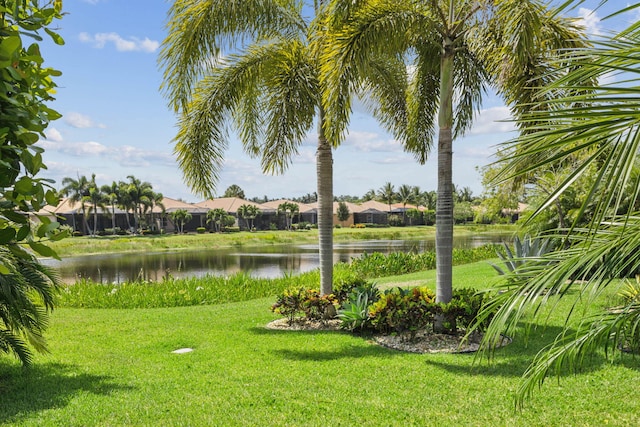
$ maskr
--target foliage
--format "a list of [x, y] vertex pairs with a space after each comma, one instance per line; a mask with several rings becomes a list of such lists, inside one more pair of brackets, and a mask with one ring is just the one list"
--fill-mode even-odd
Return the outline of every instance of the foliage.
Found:
[[339, 221], [345, 221], [349, 219], [350, 213], [348, 207], [345, 202], [339, 202], [338, 204], [337, 213], [337, 217]]
[[[25, 213], [38, 211], [48, 204], [57, 205], [58, 199], [50, 180], [35, 177], [46, 167], [43, 162], [43, 150], [35, 145], [51, 121], [60, 118], [60, 114], [48, 107], [47, 102], [52, 101], [56, 85], [52, 79], [61, 73], [45, 66], [38, 41], [42, 41], [41, 32], [47, 33], [56, 44], [63, 45], [63, 39], [50, 28], [55, 20], [62, 17], [61, 1], [39, 2], [31, 0], [5, 0], [0, 7], [0, 178], [0, 352], [14, 354], [26, 366], [32, 359], [30, 344], [37, 352], [46, 350], [42, 333], [47, 326], [47, 314], [53, 307], [52, 293], [58, 282], [54, 273], [40, 265], [34, 254], [46, 257], [57, 257], [56, 253], [47, 245], [47, 241], [62, 239], [69, 234], [58, 223], [45, 216], [39, 217], [39, 222], [30, 222]], [[34, 41], [27, 46], [27, 40]]]
[[365, 331], [372, 328], [371, 319], [369, 315], [369, 307], [380, 298], [380, 292], [374, 283], [365, 283], [352, 288], [344, 299], [337, 313], [337, 318], [341, 320], [341, 327], [350, 331]]
[[435, 293], [427, 287], [416, 287], [407, 290], [397, 287], [383, 293], [378, 300], [371, 305], [369, 312], [371, 323], [377, 331], [385, 333], [409, 333], [409, 340], [413, 341], [418, 331], [426, 329], [428, 325], [432, 324], [435, 311]]
[[292, 325], [296, 317], [298, 317], [303, 311], [303, 304], [307, 295], [307, 290], [303, 287], [297, 287], [284, 290], [283, 292], [276, 297], [276, 302], [271, 307], [271, 311], [286, 317], [289, 325]]
[[513, 252], [508, 244], [503, 243], [504, 251], [496, 249], [496, 254], [503, 262], [505, 269], [502, 268], [495, 264], [491, 264], [496, 271], [501, 275], [509, 274], [516, 275], [520, 272], [524, 273], [523, 268], [532, 263], [541, 262], [543, 256], [550, 251], [554, 250], [555, 246], [552, 240], [543, 238], [538, 236], [533, 238], [527, 234], [521, 240], [519, 236], [514, 236], [513, 243]]
[[402, 216], [395, 214], [389, 214], [387, 215], [388, 223], [391, 226], [396, 226], [396, 227], [404, 225], [404, 221]]
[[206, 232], [206, 228], [204, 227], [197, 227], [196, 230], [197, 233], [202, 234]]
[[236, 184], [231, 184], [225, 191], [222, 197], [228, 198], [237, 197], [235, 198], [245, 199], [245, 193], [243, 189], [239, 186]]
[[180, 233], [184, 233], [184, 225], [192, 219], [192, 215], [185, 209], [178, 209], [169, 213], [169, 216], [174, 222], [177, 226], [176, 231]]
[[[354, 271], [366, 278], [372, 278], [411, 273], [412, 272], [431, 269], [435, 269], [436, 263], [435, 251], [416, 253], [394, 252], [387, 255], [377, 252], [370, 254], [366, 253], [352, 260], [351, 265]], [[496, 256], [497, 246], [488, 244], [474, 249], [459, 248], [453, 249], [453, 264], [456, 265], [494, 258]]]

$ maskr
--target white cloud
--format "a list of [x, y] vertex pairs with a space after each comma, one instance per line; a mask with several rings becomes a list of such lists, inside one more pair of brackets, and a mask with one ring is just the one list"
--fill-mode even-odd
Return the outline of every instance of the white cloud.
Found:
[[352, 131], [346, 137], [343, 145], [354, 147], [356, 151], [365, 152], [399, 152], [403, 151], [401, 143], [394, 139], [385, 139], [380, 134], [371, 132]]
[[88, 116], [80, 113], [75, 112], [71, 112], [64, 115], [64, 119], [67, 124], [75, 128], [106, 128], [105, 124], [99, 124], [95, 122]]
[[579, 8], [578, 15], [579, 16], [578, 25], [584, 27], [587, 34], [590, 35], [602, 35], [601, 20], [598, 16], [595, 11], [587, 8]]
[[130, 37], [126, 39], [114, 32], [106, 33], [96, 33], [95, 35], [91, 35], [85, 32], [79, 33], [79, 41], [92, 44], [96, 48], [102, 49], [109, 43], [113, 43], [117, 51], [125, 52], [140, 51], [150, 53], [154, 52], [159, 48], [160, 42], [146, 38], [142, 39], [135, 37]]
[[56, 142], [62, 142], [63, 138], [60, 132], [55, 128], [48, 128], [45, 133], [48, 140]]
[[498, 133], [510, 132], [516, 130], [513, 122], [509, 122], [511, 115], [509, 109], [504, 106], [499, 107], [494, 107], [487, 109], [481, 110], [475, 119], [472, 127], [469, 133], [471, 135]]

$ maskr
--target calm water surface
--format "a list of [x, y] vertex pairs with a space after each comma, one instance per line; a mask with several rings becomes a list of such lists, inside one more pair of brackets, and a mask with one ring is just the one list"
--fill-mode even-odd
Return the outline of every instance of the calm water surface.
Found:
[[[319, 267], [319, 258], [317, 245], [286, 245], [216, 249], [204, 249], [189, 251], [175, 251], [151, 253], [90, 255], [65, 258], [61, 261], [44, 259], [43, 263], [57, 268], [64, 283], [74, 283], [77, 279], [85, 278], [104, 283], [119, 283], [137, 279], [157, 281], [169, 276], [175, 277], [202, 276], [207, 274], [222, 275], [244, 272], [252, 276], [272, 278], [291, 273], [295, 274], [312, 270]], [[434, 249], [434, 240], [365, 240], [348, 242], [334, 243], [334, 262], [348, 262], [364, 253], [380, 252], [385, 254], [400, 251], [411, 251], [422, 252]], [[480, 235], [454, 238], [454, 246], [460, 248], [472, 248], [488, 243], [505, 241], [506, 235]]]

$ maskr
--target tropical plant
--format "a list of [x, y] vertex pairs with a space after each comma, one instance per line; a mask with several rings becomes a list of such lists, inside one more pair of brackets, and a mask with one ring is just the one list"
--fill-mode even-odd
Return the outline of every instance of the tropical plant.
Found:
[[[1, 4], [0, 37], [0, 79], [2, 86], [0, 93], [0, 214], [0, 353], [14, 354], [26, 366], [32, 361], [31, 348], [41, 352], [46, 350], [43, 334], [47, 326], [48, 312], [53, 309], [53, 294], [58, 282], [54, 273], [40, 264], [35, 255], [58, 258], [57, 254], [45, 243], [49, 240], [58, 240], [68, 235], [58, 222], [37, 214], [46, 204], [58, 205], [59, 199], [49, 180], [35, 177], [46, 167], [43, 161], [43, 149], [36, 145], [51, 121], [59, 118], [60, 114], [48, 107], [56, 88], [54, 78], [60, 75], [59, 71], [45, 66], [38, 41], [42, 40], [41, 32], [49, 35], [54, 43], [61, 45], [64, 41], [52, 28], [54, 21], [62, 17], [62, 5], [60, 1], [6, 0]], [[39, 221], [31, 221], [26, 212], [33, 213]]]
[[[640, 70], [636, 52], [640, 43], [640, 23], [635, 21], [625, 31], [594, 42], [594, 47], [583, 48], [571, 53], [566, 68], [557, 63], [561, 77], [540, 89], [537, 103], [525, 106], [532, 112], [523, 118], [521, 125], [526, 132], [510, 144], [512, 154], [502, 172], [502, 177], [523, 176], [565, 162], [577, 162], [573, 172], [558, 184], [544, 202], [537, 206], [536, 212], [543, 212], [593, 167], [597, 170], [576, 219], [589, 208], [591, 217], [585, 226], [554, 230], [554, 234], [564, 242], [565, 250], [546, 253], [544, 257], [548, 264], [530, 268], [518, 287], [502, 290], [490, 305], [499, 308], [485, 335], [485, 343], [489, 345], [503, 333], [515, 332], [517, 324], [528, 314], [528, 321], [537, 321], [544, 310], [539, 310], [552, 298], [575, 299], [575, 303], [590, 304], [613, 286], [619, 286], [619, 277], [640, 268], [638, 249], [640, 243], [640, 214], [631, 207], [625, 212], [618, 211], [625, 192], [632, 188], [632, 198], [637, 200], [640, 193], [640, 181], [633, 171], [640, 147], [640, 111], [637, 107]], [[640, 308], [635, 300], [613, 310], [605, 307], [600, 311], [586, 316], [579, 310], [570, 310], [564, 328], [553, 343], [541, 351], [526, 371], [516, 399], [519, 405], [550, 373], [563, 374], [576, 371], [595, 350], [604, 348], [608, 355], [632, 341], [634, 349], [640, 341], [638, 334], [629, 334], [629, 325], [637, 326], [640, 319]], [[584, 81], [599, 82], [593, 90], [585, 90]], [[637, 3], [623, 10], [639, 8]], [[558, 97], [546, 100], [551, 94]]]
[[109, 204], [111, 208], [112, 232], [114, 234], [116, 234], [116, 216], [115, 211], [120, 199], [119, 192], [119, 185], [114, 180], [111, 185], [104, 185], [100, 188], [105, 197], [105, 201]]
[[397, 197], [394, 186], [390, 182], [386, 182], [383, 187], [378, 190], [377, 195], [380, 200], [386, 202], [389, 207], [389, 212], [391, 212], [391, 204], [395, 201]]
[[403, 219], [406, 218], [406, 205], [410, 203], [415, 203], [415, 193], [412, 187], [406, 184], [403, 184], [398, 188], [397, 197], [399, 201], [403, 206]]
[[513, 243], [513, 251], [508, 243], [503, 243], [504, 252], [500, 250], [496, 250], [496, 254], [502, 261], [504, 265], [504, 269], [495, 264], [491, 263], [492, 267], [501, 275], [512, 274], [517, 274], [522, 271], [528, 265], [535, 262], [540, 262], [545, 254], [555, 249], [554, 242], [550, 239], [539, 237], [532, 237], [527, 234], [521, 240], [519, 236], [514, 236]]
[[[89, 188], [89, 180], [83, 175], [75, 179], [68, 177], [63, 178], [62, 182], [63, 188], [59, 191], [63, 195], [68, 196], [71, 206], [75, 205], [76, 203], [80, 203], [83, 223], [83, 233], [88, 235], [89, 228], [87, 218], [88, 214], [86, 205]], [[73, 214], [74, 227], [73, 227], [76, 232], [75, 215], [75, 211]]]
[[285, 218], [285, 225], [287, 230], [292, 231], [292, 222], [295, 215], [299, 213], [299, 204], [289, 202], [285, 202], [278, 205], [277, 212], [279, 214], [283, 214]]
[[534, 92], [530, 88], [544, 86], [552, 71], [549, 59], [560, 49], [571, 50], [585, 45], [580, 32], [570, 20], [561, 17], [538, 0], [474, 0], [414, 2], [332, 0], [329, 13], [333, 18], [326, 46], [322, 77], [326, 85], [337, 89], [324, 93], [328, 135], [342, 133], [349, 119], [350, 94], [348, 88], [362, 84], [362, 76], [369, 74], [381, 55], [395, 54], [411, 60], [402, 77], [406, 83], [407, 97], [396, 102], [376, 105], [376, 115], [404, 144], [406, 150], [415, 154], [418, 161], [424, 164], [432, 145], [432, 136], [438, 127], [438, 182], [436, 215], [437, 289], [438, 302], [448, 302], [452, 295], [452, 271], [451, 258], [453, 234], [452, 140], [469, 129], [487, 86], [492, 85], [508, 104], [517, 118], [530, 110], [521, 105], [533, 101]]
[[96, 236], [97, 232], [98, 222], [98, 208], [100, 208], [103, 213], [107, 210], [105, 204], [106, 198], [100, 187], [97, 184], [95, 180], [95, 174], [92, 174], [91, 180], [88, 184], [87, 190], [87, 194], [84, 198], [88, 204], [87, 214], [93, 213], [93, 230], [91, 230], [92, 236]]
[[244, 218], [247, 224], [248, 231], [254, 231], [254, 219], [261, 214], [261, 212], [257, 205], [244, 204], [239, 207], [237, 212], [240, 217]]
[[[316, 154], [319, 248], [322, 294], [331, 294], [333, 279], [333, 149], [338, 147], [342, 138], [336, 135], [328, 139], [325, 133], [325, 112], [321, 100], [323, 91], [332, 90], [319, 82], [321, 47], [326, 36], [326, 29], [323, 0], [313, 1], [314, 20], [307, 20], [302, 12], [305, 2], [298, 0], [246, 0], [240, 3], [224, 0], [184, 0], [174, 2], [169, 12], [168, 33], [160, 54], [160, 62], [164, 69], [163, 89], [174, 111], [180, 114], [178, 134], [175, 139], [175, 152], [187, 183], [195, 191], [209, 198], [217, 182], [228, 140], [225, 125], [232, 124], [236, 129], [245, 150], [253, 156], [260, 157], [263, 170], [270, 173], [280, 173], [285, 170], [305, 138], [317, 123], [318, 139]], [[384, 83], [385, 68], [381, 67], [370, 77]]]
[[217, 232], [221, 232], [222, 230], [224, 218], [227, 216], [227, 212], [222, 208], [216, 208], [207, 211], [206, 218], [206, 224], [213, 224], [214, 230]]
[[341, 320], [341, 327], [350, 331], [363, 331], [372, 327], [369, 311], [371, 305], [377, 302], [380, 297], [380, 292], [374, 283], [366, 283], [352, 289], [347, 296], [346, 300], [342, 304], [337, 313], [337, 318]]
[[147, 209], [152, 205], [154, 197], [152, 186], [149, 182], [144, 182], [131, 175], [127, 175], [128, 182], [123, 190], [127, 193], [127, 197], [130, 202], [130, 205], [134, 213], [134, 225], [136, 232], [139, 232], [142, 227], [141, 220], [146, 209]]
[[184, 225], [192, 219], [192, 215], [185, 209], [178, 209], [169, 213], [169, 217], [173, 220], [177, 227], [178, 233], [184, 233]]

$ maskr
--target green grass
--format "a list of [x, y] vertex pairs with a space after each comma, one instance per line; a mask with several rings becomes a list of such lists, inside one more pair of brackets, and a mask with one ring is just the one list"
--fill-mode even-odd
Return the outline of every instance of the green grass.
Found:
[[[562, 312], [552, 315], [548, 328], [535, 330], [526, 347], [521, 336], [497, 352], [494, 364], [474, 363], [473, 355], [431, 355], [407, 354], [382, 348], [363, 338], [339, 332], [305, 332], [273, 331], [263, 328], [274, 316], [269, 310], [273, 297], [242, 302], [203, 306], [151, 309], [56, 309], [48, 333], [51, 354], [36, 356], [34, 367], [25, 371], [12, 358], [0, 358], [0, 424], [21, 426], [100, 425], [170, 426], [175, 425], [212, 426], [362, 426], [565, 426], [638, 425], [640, 421], [640, 401], [635, 397], [640, 379], [640, 359], [626, 355], [612, 364], [599, 355], [589, 359], [584, 373], [563, 376], [559, 383], [550, 378], [520, 413], [513, 410], [513, 395], [520, 377], [539, 349], [553, 338], [562, 324]], [[483, 287], [497, 276], [485, 261], [454, 268], [457, 285]], [[436, 272], [424, 272], [378, 280], [381, 285], [406, 285], [416, 281], [431, 284]], [[177, 355], [170, 351], [184, 347], [194, 348], [192, 353]]]
[[[318, 230], [292, 232], [286, 231], [264, 231], [256, 232], [189, 234], [184, 235], [126, 236], [78, 237], [68, 238], [58, 242], [51, 242], [51, 246], [62, 257], [82, 254], [83, 255], [101, 253], [139, 252], [207, 248], [215, 248], [285, 244], [316, 243], [318, 239]], [[336, 242], [353, 240], [386, 239], [412, 239], [431, 238], [435, 236], [435, 227], [421, 226], [413, 227], [399, 227], [360, 229], [342, 228], [334, 229], [334, 238]], [[515, 230], [514, 226], [478, 226], [456, 226], [455, 235], [465, 235], [487, 233], [508, 233]]]

